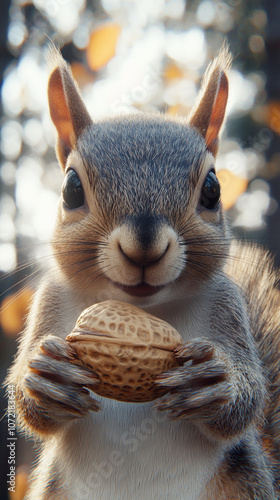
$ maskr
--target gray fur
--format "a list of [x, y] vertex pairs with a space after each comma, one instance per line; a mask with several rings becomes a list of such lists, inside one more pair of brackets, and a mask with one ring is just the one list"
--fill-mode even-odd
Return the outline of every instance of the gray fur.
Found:
[[206, 149], [204, 141], [197, 132], [185, 123], [168, 119], [163, 116], [151, 116], [142, 114], [113, 119], [97, 123], [87, 128], [77, 143], [77, 148], [80, 153], [97, 197], [98, 201], [110, 224], [120, 224], [123, 219], [132, 214], [150, 214], [163, 216], [172, 224], [185, 213], [190, 193], [197, 181], [203, 157]]

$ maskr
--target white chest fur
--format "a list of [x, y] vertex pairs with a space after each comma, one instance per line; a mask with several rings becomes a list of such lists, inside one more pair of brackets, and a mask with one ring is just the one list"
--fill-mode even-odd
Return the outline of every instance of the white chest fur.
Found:
[[57, 444], [57, 455], [61, 464], [65, 463], [65, 483], [70, 490], [70, 500], [124, 500], [171, 499], [194, 500], [199, 498], [202, 490], [221, 460], [221, 450], [217, 445], [206, 441], [192, 424], [184, 422], [171, 422], [165, 413], [156, 412], [151, 403], [140, 404], [124, 403], [102, 398], [103, 411], [93, 415], [89, 419], [78, 422], [62, 436]]

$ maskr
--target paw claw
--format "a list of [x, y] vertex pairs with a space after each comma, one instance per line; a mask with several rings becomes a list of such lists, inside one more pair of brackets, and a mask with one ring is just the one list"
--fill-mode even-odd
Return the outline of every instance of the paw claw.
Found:
[[29, 372], [24, 379], [24, 385], [29, 394], [34, 398], [39, 408], [43, 409], [46, 414], [54, 414], [56, 419], [61, 420], [66, 420], [87, 414], [90, 410], [94, 411], [98, 411], [100, 407], [99, 403], [91, 397], [90, 390], [93, 390], [100, 381], [99, 376], [87, 368], [73, 363], [75, 352], [68, 343], [61, 339], [50, 335], [44, 339], [40, 346], [40, 350], [35, 355], [29, 362]]
[[191, 360], [194, 364], [201, 363], [212, 359], [214, 355], [215, 350], [213, 345], [208, 341], [204, 339], [196, 339], [176, 348], [174, 352], [176, 358], [186, 362]]
[[62, 339], [51, 335], [50, 335], [45, 339], [43, 340], [40, 346], [41, 351], [46, 355], [58, 360], [61, 359], [76, 359], [77, 357], [75, 350], [71, 346], [71, 345]]
[[184, 364], [178, 367], [158, 375], [155, 380], [156, 384], [161, 387], [165, 387], [168, 392], [165, 396], [156, 402], [155, 406], [158, 411], [169, 411], [169, 418], [176, 419], [180, 418], [197, 419], [206, 421], [215, 414], [219, 413], [222, 407], [234, 400], [234, 387], [231, 382], [231, 366], [225, 355], [218, 350], [209, 341], [202, 339], [196, 339], [179, 347], [175, 350], [175, 354]]

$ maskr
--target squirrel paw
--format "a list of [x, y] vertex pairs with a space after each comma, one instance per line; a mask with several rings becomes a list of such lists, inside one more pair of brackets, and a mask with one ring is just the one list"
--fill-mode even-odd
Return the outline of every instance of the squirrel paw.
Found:
[[37, 405], [49, 415], [53, 417], [58, 421], [76, 418], [85, 415], [89, 410], [98, 411], [100, 408], [98, 402], [91, 397], [88, 388], [93, 388], [99, 381], [98, 376], [86, 368], [71, 363], [76, 357], [75, 352], [67, 342], [55, 336], [50, 335], [41, 341], [38, 351], [29, 363], [29, 372], [25, 377], [24, 384], [28, 392], [36, 401]]
[[161, 374], [157, 376], [156, 382], [159, 386], [169, 389], [168, 394], [156, 402], [156, 408], [161, 411], [166, 410], [170, 412], [171, 419], [196, 419], [202, 421], [206, 421], [213, 418], [214, 414], [219, 412], [221, 406], [225, 405], [234, 399], [234, 389], [233, 385], [230, 381], [230, 366], [228, 360], [219, 353], [211, 342], [204, 339], [196, 339], [177, 348], [174, 353], [179, 362], [184, 365]]

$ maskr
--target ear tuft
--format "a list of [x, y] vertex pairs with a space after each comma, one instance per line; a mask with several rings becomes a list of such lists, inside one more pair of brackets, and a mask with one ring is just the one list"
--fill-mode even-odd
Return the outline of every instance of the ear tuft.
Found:
[[231, 65], [232, 57], [225, 42], [218, 56], [208, 67], [204, 76], [201, 90], [198, 97], [198, 102], [189, 116], [189, 124], [198, 130], [205, 140], [207, 148], [215, 157], [217, 153], [219, 141], [219, 134], [224, 118], [228, 96], [228, 83], [227, 72]]
[[207, 86], [212, 73], [216, 70], [225, 72], [226, 73], [230, 70], [232, 63], [233, 57], [231, 53], [229, 52], [229, 48], [227, 43], [225, 40], [218, 55], [208, 66], [205, 73], [203, 77], [203, 79], [201, 91], [202, 91], [203, 93]]
[[50, 115], [58, 133], [57, 150], [57, 156], [64, 169], [70, 151], [75, 147], [77, 140], [87, 126], [93, 123], [83, 102], [77, 85], [73, 78], [71, 70], [58, 50], [53, 46], [49, 50], [48, 60], [49, 66], [52, 68], [48, 84], [48, 95]]
[[56, 67], [60, 67], [61, 66], [66, 65], [66, 63], [60, 51], [56, 46], [52, 40], [51, 40], [49, 44], [46, 56], [47, 65], [49, 70], [49, 75], [53, 72]]

